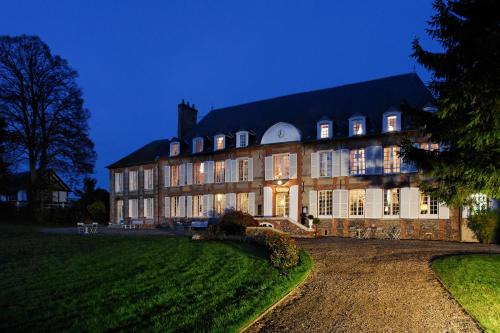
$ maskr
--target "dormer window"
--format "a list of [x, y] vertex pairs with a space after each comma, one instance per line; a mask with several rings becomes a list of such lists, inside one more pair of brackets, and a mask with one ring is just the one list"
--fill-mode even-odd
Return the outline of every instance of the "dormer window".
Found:
[[383, 122], [382, 131], [383, 133], [390, 132], [396, 132], [401, 130], [401, 113], [395, 109], [391, 109], [383, 115]]
[[349, 136], [365, 135], [366, 133], [366, 124], [365, 117], [363, 116], [354, 116], [356, 117], [351, 117], [349, 120]]
[[217, 135], [215, 138], [214, 146], [214, 150], [221, 150], [225, 148], [225, 135]]
[[170, 143], [170, 156], [178, 156], [180, 152], [180, 143], [178, 142], [172, 142], [174, 143]]
[[200, 138], [194, 138], [193, 141], [193, 153], [199, 153], [203, 151], [203, 138], [199, 137]]
[[317, 125], [317, 135], [318, 139], [328, 139], [332, 137], [332, 122], [330, 121], [319, 121]]
[[248, 145], [248, 139], [249, 135], [247, 131], [241, 131], [236, 133], [236, 147], [238, 148], [247, 147]]

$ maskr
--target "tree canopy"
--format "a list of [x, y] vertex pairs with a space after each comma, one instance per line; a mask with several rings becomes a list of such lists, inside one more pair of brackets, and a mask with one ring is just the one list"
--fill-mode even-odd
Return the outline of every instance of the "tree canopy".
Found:
[[428, 112], [408, 108], [407, 111], [432, 142], [440, 143], [443, 148], [438, 151], [428, 151], [415, 147], [408, 142], [403, 147], [402, 154], [405, 159], [413, 161], [426, 175], [431, 176], [432, 182], [421, 184], [426, 191], [454, 206], [465, 204], [472, 193], [483, 193], [493, 198], [500, 198], [500, 2], [495, 0], [461, 0], [453, 1], [435, 0], [434, 7], [436, 12], [429, 22], [428, 34], [442, 45], [443, 52], [432, 52], [424, 49], [417, 38], [413, 43], [413, 56], [419, 63], [432, 72], [432, 79], [429, 86], [436, 98], [437, 112]]
[[50, 49], [39, 37], [22, 35], [13, 37], [0, 35], [0, 116], [5, 119], [8, 138], [8, 148], [17, 162], [29, 165], [31, 189], [28, 193], [28, 198], [33, 197], [33, 191], [36, 187], [38, 175], [51, 168], [64, 175], [71, 180], [76, 180], [93, 171], [95, 160], [94, 144], [89, 137], [88, 121], [90, 114], [84, 106], [81, 89], [77, 85], [77, 72], [70, 67], [65, 59], [51, 53]]

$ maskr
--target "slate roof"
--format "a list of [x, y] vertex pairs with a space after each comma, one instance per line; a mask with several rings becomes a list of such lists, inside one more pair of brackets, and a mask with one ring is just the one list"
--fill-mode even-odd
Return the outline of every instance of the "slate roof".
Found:
[[[8, 176], [6, 188], [7, 192], [16, 192], [20, 190], [27, 190], [29, 186], [30, 180], [30, 171], [25, 171], [21, 172], [14, 173]], [[48, 175], [55, 178], [56, 182], [58, 182], [60, 186], [60, 190], [72, 191], [69, 187], [57, 174], [54, 170], [50, 169], [46, 171]]]
[[[301, 133], [302, 141], [311, 141], [316, 139], [316, 123], [321, 119], [329, 119], [333, 120], [334, 138], [348, 136], [348, 119], [354, 115], [366, 115], [367, 134], [381, 133], [382, 119], [382, 114], [391, 108], [398, 108], [404, 101], [417, 109], [434, 102], [432, 95], [418, 76], [414, 73], [400, 75], [324, 89], [294, 94], [213, 110], [200, 120], [194, 128], [187, 132], [185, 139], [188, 144], [194, 137], [212, 137], [217, 134], [224, 133], [235, 133], [241, 130], [247, 130], [254, 134], [254, 142], [258, 143], [267, 129], [278, 122], [286, 122], [295, 126]], [[108, 167], [109, 168], [151, 162], [157, 156], [161, 157], [168, 156], [169, 140], [157, 140], [147, 145]], [[402, 130], [411, 129], [411, 124], [403, 117]]]

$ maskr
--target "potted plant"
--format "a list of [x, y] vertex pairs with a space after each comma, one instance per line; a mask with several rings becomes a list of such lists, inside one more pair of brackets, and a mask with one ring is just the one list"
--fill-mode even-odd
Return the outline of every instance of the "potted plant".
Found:
[[318, 226], [320, 223], [320, 219], [316, 217], [314, 217], [312, 223], [314, 224], [315, 228], [315, 234], [316, 238], [318, 236], [317, 231]]
[[312, 228], [314, 217], [313, 215], [309, 215], [307, 216], [308, 220], [308, 228]]

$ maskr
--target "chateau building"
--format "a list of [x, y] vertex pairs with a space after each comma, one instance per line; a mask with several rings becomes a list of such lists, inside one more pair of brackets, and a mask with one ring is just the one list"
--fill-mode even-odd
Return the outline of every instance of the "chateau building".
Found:
[[399, 155], [401, 139], [407, 138], [423, 148], [431, 150], [440, 149], [437, 143], [427, 142], [399, 109], [403, 103], [434, 113], [433, 97], [416, 74], [412, 73], [326, 89], [289, 95], [210, 111], [198, 122], [195, 106], [184, 102], [178, 105], [178, 132], [175, 138], [154, 141], [109, 166], [111, 190], [111, 221], [115, 223], [125, 219], [142, 219], [146, 225], [168, 224], [201, 220], [222, 214], [226, 209], [237, 209], [255, 216], [263, 225], [272, 226], [294, 234], [312, 233], [307, 216], [312, 215], [320, 219], [319, 231], [320, 235], [349, 236], [351, 229], [362, 227], [400, 227], [402, 239], [462, 240], [464, 225], [459, 210], [450, 208], [421, 192], [417, 186], [420, 175], [413, 165], [404, 162]]

